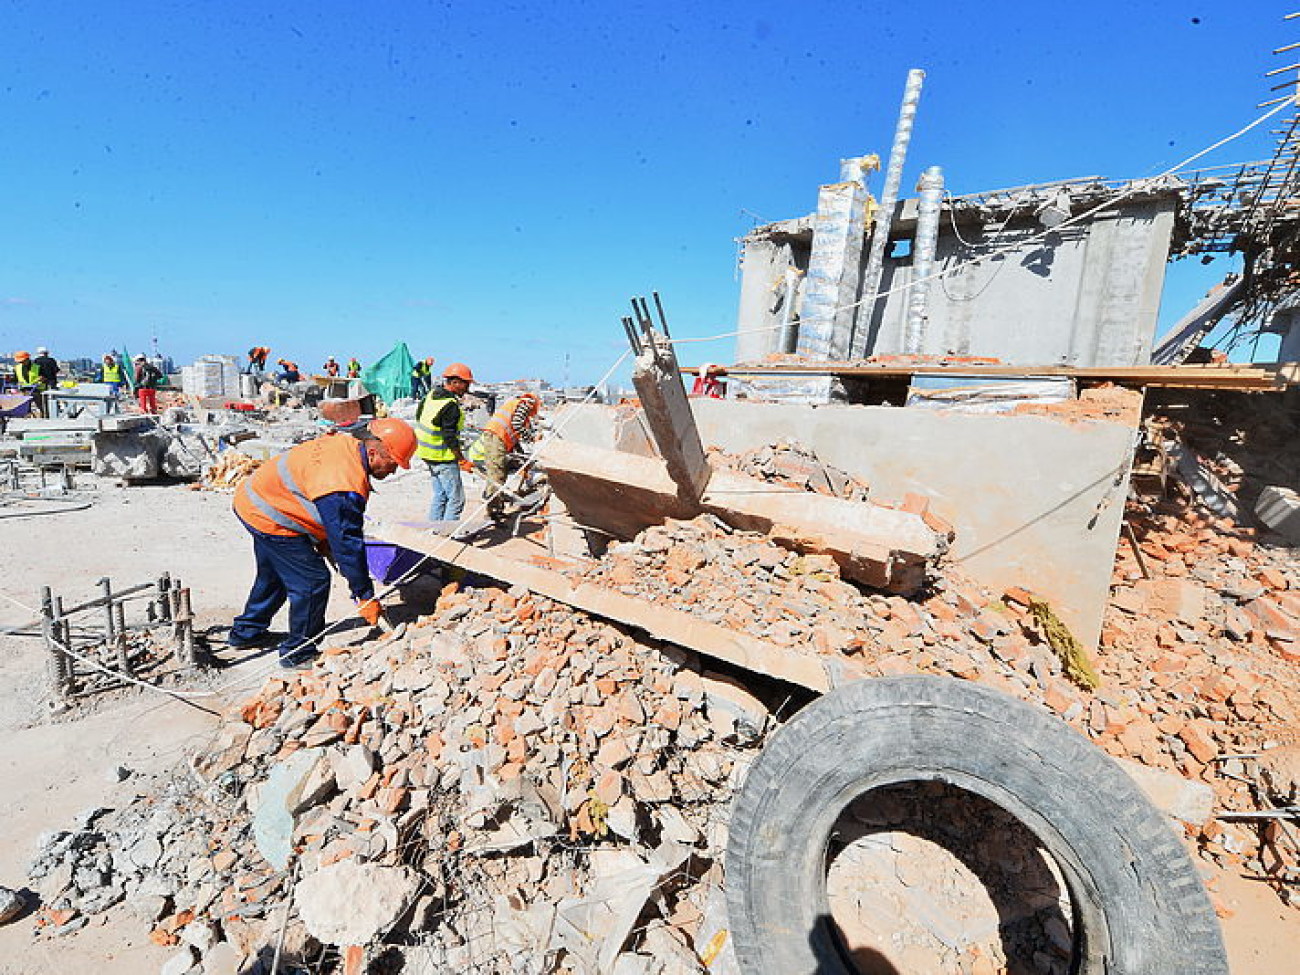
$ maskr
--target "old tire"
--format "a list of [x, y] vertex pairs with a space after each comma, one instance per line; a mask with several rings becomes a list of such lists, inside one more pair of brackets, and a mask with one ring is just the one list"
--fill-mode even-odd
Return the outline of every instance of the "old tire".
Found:
[[1048, 712], [973, 683], [938, 677], [903, 677], [855, 682], [815, 701], [775, 734], [750, 769], [733, 808], [726, 866], [730, 922], [741, 971], [749, 975], [840, 975], [854, 972], [829, 921], [825, 860], [833, 824], [848, 803], [874, 789], [906, 782], [939, 781], [981, 796], [1004, 809], [1032, 831], [1063, 873], [1074, 909], [1075, 971], [1085, 975], [1226, 975], [1227, 963], [1216, 916], [1193, 864], [1169, 824], [1113, 761]]

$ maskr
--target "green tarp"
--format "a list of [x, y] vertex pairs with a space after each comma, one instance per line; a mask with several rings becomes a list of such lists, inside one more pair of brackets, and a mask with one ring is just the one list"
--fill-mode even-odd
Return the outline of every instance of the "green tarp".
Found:
[[391, 403], [398, 399], [412, 397], [412, 372], [414, 361], [405, 342], [398, 342], [392, 350], [371, 366], [363, 369], [361, 375], [362, 382], [370, 392], [378, 396], [386, 402]]

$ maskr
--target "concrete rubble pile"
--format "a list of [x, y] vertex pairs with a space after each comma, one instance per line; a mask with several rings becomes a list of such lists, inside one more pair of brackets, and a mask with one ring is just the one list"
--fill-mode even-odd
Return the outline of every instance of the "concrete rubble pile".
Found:
[[738, 457], [730, 457], [715, 449], [709, 451], [710, 461], [759, 479], [851, 501], [866, 501], [870, 499], [870, 487], [861, 479], [820, 461], [814, 452], [798, 443], [780, 442], [747, 453]]
[[[1300, 562], [1293, 549], [1256, 543], [1256, 532], [1171, 500], [1151, 512], [1131, 511], [1139, 552], [1121, 544], [1100, 655], [1103, 686], [1086, 717], [1111, 754], [1126, 754], [1148, 765], [1174, 769], [1191, 780], [1210, 783], [1219, 816], [1297, 805], [1300, 779], [1300, 590], [1295, 589]], [[1283, 898], [1295, 898], [1294, 884], [1300, 877], [1300, 833], [1280, 819], [1238, 823], [1219, 818], [1188, 829], [1207, 856], [1273, 880]]]
[[[721, 866], [731, 798], [773, 722], [810, 693], [772, 680], [726, 677], [693, 652], [649, 640], [522, 589], [445, 587], [433, 611], [400, 636], [327, 653], [312, 671], [272, 678], [228, 722], [191, 771], [47, 838], [32, 869], [44, 899], [37, 928], [55, 936], [122, 902], [150, 923], [154, 940], [178, 948], [170, 973], [245, 972], [283, 936], [287, 959], [351, 973], [397, 955], [406, 972], [731, 972]], [[573, 579], [843, 664], [839, 672], [871, 677], [931, 672], [976, 681], [1046, 707], [1115, 758], [1206, 858], [1272, 881], [1285, 898], [1300, 878], [1300, 850], [1292, 824], [1267, 812], [1300, 804], [1300, 594], [1295, 553], [1272, 537], [1202, 513], [1189, 498], [1129, 506], [1139, 551], [1121, 543], [1100, 648], [1084, 655], [1047, 604], [1025, 589], [989, 591], [946, 564], [914, 595], [889, 594], [846, 581], [832, 556], [794, 551], [707, 514], [647, 528], [582, 568], [564, 569]], [[740, 459], [752, 475], [842, 496], [865, 487], [842, 483], [796, 447], [782, 444]], [[912, 854], [896, 846], [867, 853], [902, 879]], [[1033, 951], [1064, 952], [1052, 930], [1040, 928]]]
[[44, 897], [39, 929], [57, 934], [122, 901], [151, 923], [153, 940], [178, 947], [177, 972], [245, 971], [221, 966], [273, 944], [288, 900], [294, 908], [286, 943], [294, 958], [318, 957], [318, 942], [340, 947], [345, 967], [386, 938], [400, 944], [411, 971], [649, 972], [652, 959], [677, 958], [675, 971], [697, 972], [724, 947], [720, 866], [730, 798], [770, 719], [759, 701], [676, 647], [650, 648], [610, 626], [522, 592], [449, 587], [438, 600], [438, 609], [400, 639], [330, 652], [313, 671], [273, 679], [223, 727], [217, 744], [194, 763], [203, 786], [181, 778], [117, 811], [94, 810], [74, 830], [48, 836], [32, 870]]

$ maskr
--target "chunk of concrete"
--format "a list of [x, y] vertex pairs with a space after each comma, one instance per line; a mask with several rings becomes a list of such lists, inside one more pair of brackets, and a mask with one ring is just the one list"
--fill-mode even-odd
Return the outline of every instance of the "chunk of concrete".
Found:
[[4, 887], [0, 887], [0, 925], [7, 923], [22, 913], [26, 903], [26, 898], [20, 892]]
[[335, 945], [364, 945], [391, 928], [410, 904], [419, 886], [417, 874], [405, 867], [389, 867], [347, 859], [325, 867], [301, 879], [295, 886], [294, 899], [299, 915], [310, 934], [324, 943]]
[[1188, 780], [1179, 775], [1121, 758], [1114, 758], [1152, 803], [1162, 812], [1174, 819], [1192, 826], [1201, 827], [1212, 817], [1214, 801], [1213, 790], [1209, 785]]
[[669, 518], [686, 520], [707, 511], [735, 528], [770, 534], [779, 544], [803, 552], [820, 552], [832, 556], [845, 576], [871, 586], [901, 593], [912, 592], [924, 584], [927, 572], [948, 551], [949, 534], [934, 530], [920, 514], [869, 503], [854, 502], [781, 486], [728, 471], [714, 471], [697, 507], [683, 497], [663, 461], [583, 445], [572, 441], [552, 440], [537, 455], [556, 494], [578, 523], [626, 539]]
[[304, 749], [295, 753], [272, 769], [262, 789], [254, 816], [253, 831], [256, 846], [264, 858], [277, 869], [286, 869], [292, 850], [291, 844], [294, 822], [293, 809], [298, 808], [303, 789], [322, 757], [322, 749]]
[[1300, 493], [1287, 487], [1279, 486], [1267, 486], [1261, 492], [1255, 506], [1255, 514], [1270, 528], [1294, 543], [1300, 545]]

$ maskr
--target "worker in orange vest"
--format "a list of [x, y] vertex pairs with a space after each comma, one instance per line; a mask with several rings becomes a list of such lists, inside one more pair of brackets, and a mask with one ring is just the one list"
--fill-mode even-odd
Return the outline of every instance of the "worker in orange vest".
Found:
[[483, 462], [485, 478], [484, 498], [487, 515], [498, 520], [503, 512], [506, 500], [503, 491], [507, 474], [508, 455], [517, 448], [521, 439], [528, 431], [540, 408], [540, 398], [534, 393], [525, 393], [509, 399], [494, 412], [468, 455], [471, 460]]
[[323, 553], [330, 555], [358, 604], [358, 615], [376, 626], [383, 610], [375, 595], [365, 553], [363, 519], [373, 480], [382, 480], [400, 467], [408, 469], [417, 444], [414, 431], [403, 419], [385, 418], [372, 420], [358, 437], [334, 432], [296, 446], [265, 463], [237, 487], [233, 511], [252, 537], [257, 575], [244, 608], [229, 630], [228, 645], [240, 648], [266, 645], [274, 640], [269, 631], [270, 622], [287, 599], [289, 603], [289, 632], [278, 644], [280, 664], [288, 669], [307, 666], [317, 653], [314, 646], [324, 629], [331, 577]]

